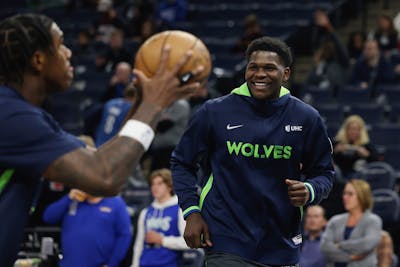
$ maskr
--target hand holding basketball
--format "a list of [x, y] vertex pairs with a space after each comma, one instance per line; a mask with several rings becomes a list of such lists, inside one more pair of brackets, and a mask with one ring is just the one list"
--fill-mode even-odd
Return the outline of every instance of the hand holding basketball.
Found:
[[[167, 69], [167, 63], [169, 56], [170, 47], [168, 45], [163, 48], [158, 69], [153, 77], [149, 78], [141, 71], [137, 69], [133, 69], [140, 89], [140, 93], [142, 97], [142, 102], [146, 102], [158, 106], [162, 109], [168, 107], [177, 100], [183, 98], [187, 97], [200, 86], [200, 82], [195, 82], [182, 85], [180, 80], [177, 75], [178, 71], [187, 61], [191, 55], [190, 51], [187, 52], [174, 67], [171, 71]], [[202, 71], [205, 67], [200, 66], [193, 70], [194, 75], [195, 75]]]
[[[192, 74], [187, 77], [191, 77], [189, 81], [194, 81], [201, 82], [208, 78], [211, 70], [211, 64], [210, 53], [202, 41], [195, 36], [187, 32], [174, 30], [175, 31], [165, 31], [154, 35], [145, 42], [139, 49], [136, 55], [135, 62], [135, 68], [140, 70], [148, 77], [154, 76], [159, 69], [163, 46], [170, 45], [170, 51], [167, 63], [167, 69], [172, 70], [180, 60], [184, 57], [186, 52], [191, 51], [191, 56], [178, 70], [177, 74], [180, 78], [185, 75]], [[199, 66], [203, 66], [203, 70], [197, 73], [193, 73]]]

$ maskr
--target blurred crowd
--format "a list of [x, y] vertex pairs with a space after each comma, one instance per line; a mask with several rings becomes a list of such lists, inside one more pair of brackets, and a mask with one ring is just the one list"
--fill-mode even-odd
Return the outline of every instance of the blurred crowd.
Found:
[[[62, 232], [61, 249], [64, 255], [62, 266], [71, 266], [83, 251], [92, 255], [108, 255], [111, 260], [109, 266], [127, 266], [154, 261], [155, 266], [201, 266], [202, 252], [188, 250], [182, 239], [184, 223], [174, 195], [168, 170], [170, 154], [178, 142], [192, 115], [202, 103], [223, 93], [216, 89], [214, 76], [188, 99], [179, 100], [164, 112], [157, 128], [157, 133], [152, 145], [119, 197], [98, 199], [81, 192], [84, 197], [79, 197], [79, 192], [55, 183], [43, 182], [42, 193], [30, 223], [30, 227], [44, 226], [48, 223], [59, 223]], [[385, 161], [385, 154], [369, 135], [371, 124], [368, 117], [347, 111], [344, 117], [338, 116], [332, 134], [333, 159], [337, 169], [337, 181], [330, 197], [318, 206], [309, 207], [306, 212], [304, 228], [306, 232], [300, 266], [394, 266], [399, 250], [399, 217], [391, 221], [382, 212], [389, 207], [383, 206], [382, 210], [375, 209], [372, 202], [379, 189], [386, 189], [397, 204], [396, 209], [400, 210], [397, 185], [394, 181], [399, 175], [392, 167], [386, 168], [379, 166], [379, 170], [389, 177], [389, 185], [375, 187], [373, 183], [366, 183], [370, 174], [367, 169], [375, 170], [371, 164]], [[88, 102], [81, 103], [80, 107], [84, 112], [84, 125], [79, 134], [89, 135], [93, 140], [93, 147], [99, 147], [118, 132], [129, 109], [137, 103], [136, 90], [130, 86], [133, 77], [132, 72], [135, 53], [141, 44], [157, 32], [169, 29], [174, 23], [188, 21], [188, 0], [138, 0], [134, 1], [112, 0], [67, 0], [62, 10], [71, 14], [80, 9], [96, 10], [95, 20], [88, 23], [73, 36], [65, 35], [66, 42], [72, 49], [76, 78], [74, 89], [79, 90], [80, 86], [96, 86], [86, 91], [93, 94]], [[330, 97], [325, 104], [335, 104], [344, 87], [367, 93], [369, 103], [382, 105], [393, 104], [383, 90], [384, 86], [392, 86], [400, 93], [400, 11], [395, 18], [387, 14], [380, 14], [374, 30], [368, 32], [356, 31], [347, 36], [339, 36], [327, 10], [317, 9], [310, 20], [313, 28], [310, 44], [313, 48], [312, 67], [298, 95], [318, 109], [321, 105], [313, 90], [322, 91]], [[265, 34], [265, 28], [254, 13], [243, 18], [243, 32], [231, 45], [229, 53], [233, 55], [243, 55], [246, 47], [253, 40]], [[90, 218], [95, 226], [101, 224], [102, 228], [97, 230], [88, 225], [83, 229], [78, 215]], [[345, 230], [347, 234], [337, 246], [334, 242], [337, 228]], [[97, 218], [92, 216], [91, 209], [100, 205], [105, 217]], [[40, 10], [53, 1], [32, 1], [31, 5]], [[343, 225], [343, 220], [347, 215], [354, 219], [354, 225]], [[384, 121], [397, 126], [399, 121], [385, 116]], [[100, 75], [101, 83], [89, 84], [89, 80]], [[165, 228], [165, 221], [168, 216], [175, 224]], [[191, 252], [198, 261], [191, 259], [181, 251]], [[117, 217], [109, 217], [110, 209], [118, 211]], [[49, 101], [49, 110], [58, 103]], [[105, 236], [99, 236], [97, 231], [105, 232]], [[108, 230], [116, 235], [107, 235]], [[117, 227], [118, 231], [107, 228]]]

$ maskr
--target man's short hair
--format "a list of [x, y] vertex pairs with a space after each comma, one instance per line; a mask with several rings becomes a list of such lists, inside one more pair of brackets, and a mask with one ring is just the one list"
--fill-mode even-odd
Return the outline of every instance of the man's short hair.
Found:
[[251, 54], [256, 51], [268, 51], [277, 53], [281, 60], [281, 61], [285, 67], [287, 67], [291, 66], [292, 62], [292, 54], [290, 49], [287, 45], [287, 44], [278, 39], [265, 36], [256, 39], [251, 42], [248, 47], [246, 51], [246, 57], [247, 61], [249, 61]]

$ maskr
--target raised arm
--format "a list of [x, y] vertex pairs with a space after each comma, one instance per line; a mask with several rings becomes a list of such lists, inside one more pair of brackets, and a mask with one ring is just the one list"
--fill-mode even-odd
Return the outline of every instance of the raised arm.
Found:
[[[189, 51], [172, 70], [167, 70], [167, 65], [170, 48], [164, 47], [161, 57], [158, 70], [154, 76], [150, 79], [145, 76], [140, 70], [133, 70], [142, 95], [142, 101], [135, 111], [133, 108], [128, 116], [129, 119], [118, 135], [94, 152], [83, 148], [76, 149], [63, 155], [51, 163], [44, 173], [44, 177], [49, 180], [61, 182], [71, 187], [80, 189], [94, 195], [114, 195], [118, 193], [121, 185], [125, 183], [127, 176], [131, 174], [138, 163], [145, 150], [145, 146], [149, 146], [155, 133], [153, 131], [157, 123], [163, 109], [169, 106], [176, 100], [187, 96], [199, 87], [199, 82], [181, 85], [177, 75], [178, 71], [187, 61], [191, 54]], [[199, 67], [194, 74], [201, 71], [203, 67]]]

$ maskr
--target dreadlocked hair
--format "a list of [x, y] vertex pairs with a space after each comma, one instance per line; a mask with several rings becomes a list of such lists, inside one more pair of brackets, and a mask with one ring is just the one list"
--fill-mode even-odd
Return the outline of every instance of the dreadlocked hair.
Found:
[[7, 85], [11, 83], [16, 83], [20, 85], [23, 83], [23, 77], [25, 70], [32, 70], [31, 59], [35, 51], [42, 50], [40, 51], [49, 52], [54, 51], [54, 46], [50, 30], [53, 20], [46, 16], [35, 14], [23, 14], [21, 15], [17, 15], [7, 18], [0, 22], [0, 85]]

